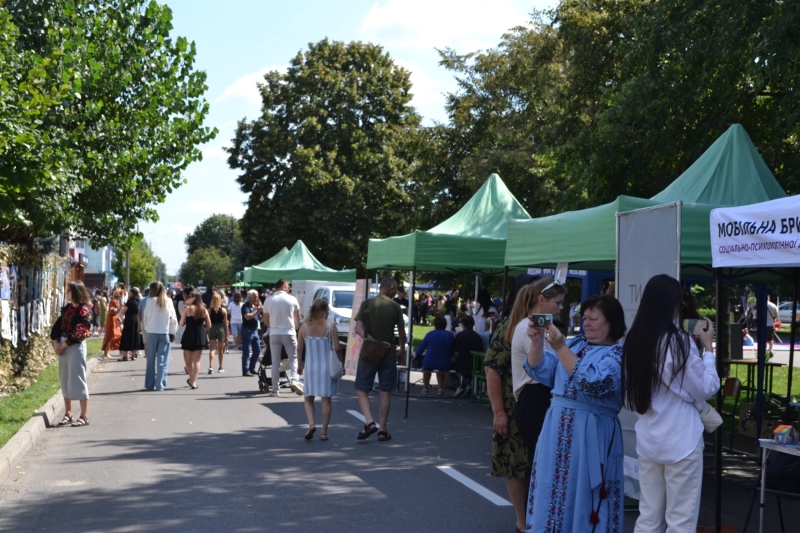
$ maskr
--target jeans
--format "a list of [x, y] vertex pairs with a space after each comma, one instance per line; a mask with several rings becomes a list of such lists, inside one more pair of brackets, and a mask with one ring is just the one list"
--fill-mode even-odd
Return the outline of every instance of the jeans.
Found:
[[145, 387], [147, 390], [163, 390], [166, 388], [171, 344], [168, 334], [147, 333]]
[[[243, 326], [241, 330], [242, 346], [242, 373], [244, 374], [248, 372], [256, 373], [256, 363], [260, 355], [261, 347], [257, 329], [251, 329]], [[252, 348], [252, 354], [250, 353]]]

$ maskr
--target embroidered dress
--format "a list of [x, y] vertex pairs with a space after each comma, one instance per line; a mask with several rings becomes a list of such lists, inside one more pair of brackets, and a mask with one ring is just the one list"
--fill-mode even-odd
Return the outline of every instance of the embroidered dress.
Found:
[[584, 336], [569, 340], [568, 347], [579, 357], [572, 372], [568, 375], [555, 353], [545, 350], [543, 361], [534, 369], [524, 362], [524, 368], [531, 377], [552, 388], [552, 399], [537, 446], [532, 467], [532, 475], [526, 514], [526, 531], [556, 533], [623, 533], [623, 444], [620, 425], [617, 416], [622, 406], [621, 375], [622, 345], [590, 345]]
[[318, 337], [306, 336], [304, 340], [305, 348], [305, 361], [304, 396], [334, 397], [338, 391], [338, 380], [331, 379], [330, 368], [330, 352], [332, 348], [332, 343], [330, 335], [330, 327], [327, 328], [325, 337]]

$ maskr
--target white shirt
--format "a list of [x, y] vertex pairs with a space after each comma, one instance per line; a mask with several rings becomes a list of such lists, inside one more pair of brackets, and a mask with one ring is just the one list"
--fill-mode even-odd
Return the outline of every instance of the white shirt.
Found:
[[172, 302], [168, 299], [164, 309], [159, 308], [155, 299], [151, 302], [148, 302], [143, 313], [143, 325], [142, 329], [149, 334], [175, 334], [178, 327], [178, 322]]
[[243, 322], [242, 313], [241, 309], [243, 304], [241, 303], [237, 304], [232, 301], [228, 304], [227, 309], [229, 313], [230, 323], [233, 324], [242, 324]]
[[671, 379], [674, 373], [671, 348], [666, 349], [664, 368], [662, 375], [662, 385], [652, 400], [650, 409], [644, 414], [640, 415], [635, 425], [637, 444], [637, 454], [653, 462], [664, 464], [672, 464], [682, 460], [691, 454], [702, 440], [703, 426], [696, 403], [705, 401], [718, 390], [720, 383], [716, 370], [715, 357], [711, 352], [705, 352], [701, 359], [697, 346], [684, 335], [690, 347], [690, 351], [683, 374]]
[[778, 308], [773, 302], [769, 301], [767, 303], [767, 308], [766, 327], [774, 327], [774, 323], [777, 316], [778, 318]]
[[[474, 329], [478, 334], [484, 333], [488, 331], [486, 327], [484, 312], [483, 308], [481, 306], [475, 314], [474, 318], [475, 322]], [[497, 313], [497, 309], [493, 306], [489, 308], [489, 313]]]
[[269, 313], [270, 334], [282, 334], [295, 335], [294, 313], [299, 310], [299, 304], [296, 298], [283, 291], [275, 291], [264, 303], [264, 313]]
[[[511, 345], [511, 361], [513, 392], [516, 399], [526, 385], [540, 383], [528, 375], [523, 368], [523, 362], [527, 359], [532, 341], [527, 334], [527, 329], [529, 324], [529, 320], [526, 316], [514, 329]], [[544, 342], [544, 350], [553, 350], [546, 340]]]

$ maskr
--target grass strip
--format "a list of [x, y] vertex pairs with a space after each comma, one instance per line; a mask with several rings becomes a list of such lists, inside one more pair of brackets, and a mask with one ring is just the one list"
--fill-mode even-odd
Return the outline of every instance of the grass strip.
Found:
[[[36, 410], [43, 406], [50, 398], [60, 390], [60, 385], [58, 371], [58, 364], [54, 363], [42, 372], [31, 386], [10, 396], [0, 399], [0, 448], [32, 417]], [[92, 355], [100, 352], [102, 343], [101, 339], [89, 339], [87, 343], [87, 354]]]

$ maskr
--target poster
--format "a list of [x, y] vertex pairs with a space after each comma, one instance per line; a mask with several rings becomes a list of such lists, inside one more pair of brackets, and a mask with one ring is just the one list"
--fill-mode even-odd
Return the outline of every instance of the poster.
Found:
[[11, 288], [9, 276], [9, 266], [2, 266], [0, 269], [0, 299], [5, 300], [9, 300], [11, 297]]
[[0, 318], [0, 333], [3, 338], [10, 340], [12, 335], [11, 326], [11, 311], [8, 299], [0, 300], [0, 312], [2, 315]]
[[353, 301], [351, 318], [349, 325], [347, 346], [345, 356], [345, 375], [351, 376], [355, 376], [357, 368], [358, 358], [362, 342], [362, 338], [355, 334], [356, 316], [366, 293], [367, 280], [357, 280], [355, 295]]
[[30, 318], [31, 326], [30, 333], [39, 333], [40, 329], [40, 303], [38, 300], [34, 300], [31, 304], [31, 314]]
[[27, 304], [20, 305], [18, 316], [19, 314], [19, 328], [20, 338], [23, 342], [27, 341]]
[[18, 343], [18, 330], [17, 317], [18, 315], [16, 309], [11, 309], [10, 313], [11, 329], [11, 342], [13, 347], [17, 349]]

